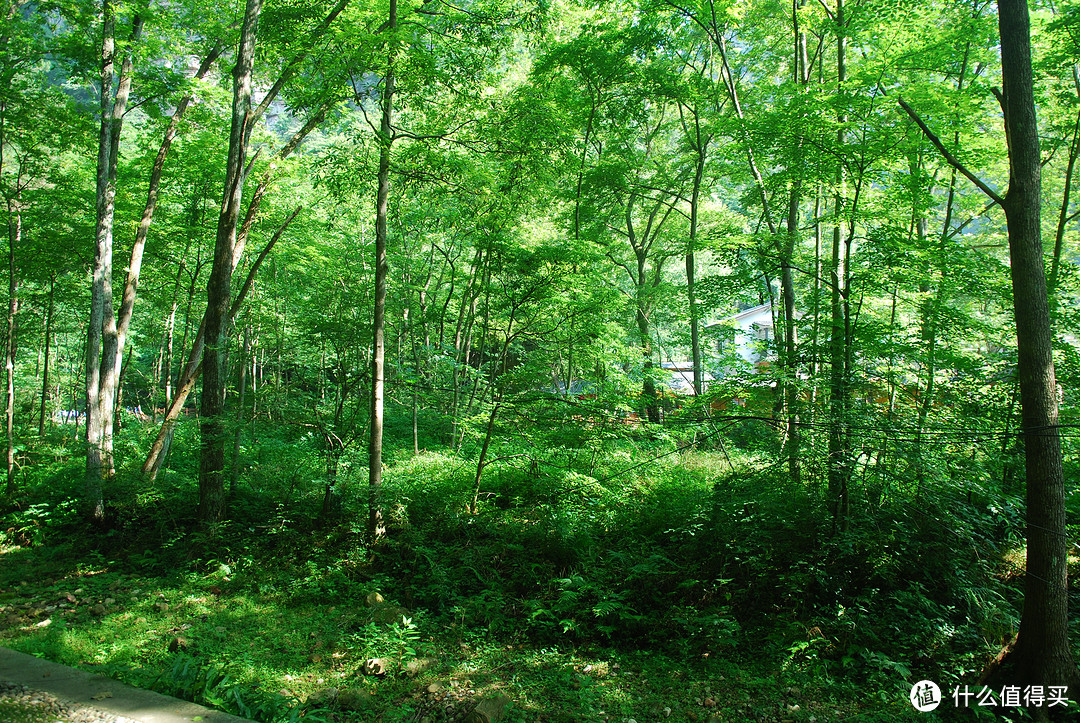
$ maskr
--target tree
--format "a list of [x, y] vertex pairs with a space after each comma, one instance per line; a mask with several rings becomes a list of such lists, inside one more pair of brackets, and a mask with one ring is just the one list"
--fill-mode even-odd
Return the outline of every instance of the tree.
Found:
[[[391, 38], [380, 100], [381, 114], [379, 132], [379, 162], [377, 179], [373, 322], [372, 327], [372, 379], [369, 446], [369, 515], [367, 531], [370, 543], [374, 543], [384, 533], [379, 496], [382, 479], [382, 455], [385, 384], [385, 320], [387, 265], [387, 220], [390, 172], [390, 156], [393, 139], [392, 127], [395, 74], [396, 38]], [[397, 33], [397, 1], [390, 0], [386, 29], [393, 35]]]
[[[279, 93], [330, 26], [346, 7], [348, 0], [340, 0], [308, 35], [305, 44], [289, 58], [276, 80], [256, 107], [252, 103], [255, 51], [262, 0], [248, 0], [240, 35], [236, 63], [233, 73], [233, 105], [223, 197], [216, 233], [214, 259], [207, 287], [207, 307], [202, 326], [204, 345], [201, 365], [203, 392], [200, 402], [202, 418], [199, 485], [200, 497], [198, 517], [205, 525], [221, 522], [225, 514], [225, 490], [224, 483], [226, 434], [224, 412], [227, 372], [225, 362], [235, 305], [232, 295], [232, 279], [270, 178], [273, 164], [261, 180], [250, 202], [242, 224], [240, 218], [244, 186], [250, 167], [248, 159], [251, 138], [255, 123], [264, 115]], [[305, 123], [281, 149], [279, 158], [287, 157], [323, 118], [328, 101], [324, 97]]]
[[[900, 103], [951, 164], [978, 187], [1005, 212], [1008, 231], [1021, 398], [1022, 429], [1026, 462], [1027, 564], [1023, 613], [1015, 644], [995, 669], [987, 670], [987, 679], [1023, 685], [1069, 685], [1071, 698], [1080, 687], [1080, 673], [1073, 658], [1068, 638], [1067, 535], [1066, 526], [1064, 480], [1053, 356], [1053, 341], [1041, 237], [1041, 156], [1035, 104], [1027, 0], [998, 0], [1003, 85], [999, 97], [1004, 116], [1010, 171], [1008, 190], [1004, 198], [955, 159], [909, 105]], [[1037, 707], [1036, 712], [1044, 716], [1047, 710]]]
[[112, 297], [112, 264], [117, 171], [121, 133], [132, 81], [133, 58], [131, 45], [137, 42], [142, 30], [142, 18], [136, 14], [132, 19], [131, 37], [122, 61], [114, 93], [112, 86], [117, 52], [115, 37], [116, 9], [112, 0], [103, 0], [99, 92], [100, 114], [96, 198], [96, 252], [92, 274], [90, 315], [87, 336], [86, 369], [86, 393], [87, 487], [92, 519], [99, 521], [105, 518], [101, 484], [114, 475], [112, 431], [114, 405], [119, 373], [117, 362], [119, 355], [117, 326]]

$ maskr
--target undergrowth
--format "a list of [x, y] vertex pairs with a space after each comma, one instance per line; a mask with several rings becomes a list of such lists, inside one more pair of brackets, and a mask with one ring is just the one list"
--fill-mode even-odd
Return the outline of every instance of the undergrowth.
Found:
[[[154, 486], [122, 472], [110, 492], [110, 516], [105, 526], [89, 526], [78, 505], [81, 468], [71, 455], [39, 466], [3, 515], [0, 578], [1, 643], [260, 721], [419, 720], [431, 696], [424, 686], [442, 686], [463, 701], [504, 690], [513, 698], [509, 721], [573, 720], [602, 711], [607, 719], [744, 720], [750, 711], [766, 720], [898, 720], [913, 714], [906, 695], [915, 680], [933, 679], [945, 690], [972, 679], [1017, 629], [1018, 583], [1005, 561], [1015, 559], [1022, 517], [1015, 501], [969, 483], [914, 491], [869, 478], [845, 530], [837, 530], [818, 490], [786, 480], [782, 468], [760, 449], [690, 447], [685, 438], [626, 435], [589, 444], [493, 450], [482, 480], [478, 514], [467, 514], [477, 461], [463, 453], [398, 454], [386, 471], [381, 497], [388, 534], [372, 552], [364, 545], [367, 481], [346, 472], [336, 486], [332, 516], [322, 516], [323, 484], [313, 469], [274, 461], [273, 454], [317, 462], [318, 450], [303, 439], [263, 449], [231, 496], [229, 521], [209, 532], [194, 525], [195, 491], [190, 468], [167, 470]], [[367, 670], [370, 660], [380, 660], [390, 671]], [[364, 468], [355, 458], [343, 470]]]

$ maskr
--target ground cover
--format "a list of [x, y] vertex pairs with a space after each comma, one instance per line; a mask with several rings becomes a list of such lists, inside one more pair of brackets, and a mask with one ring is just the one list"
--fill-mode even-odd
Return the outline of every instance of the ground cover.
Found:
[[[444, 720], [463, 713], [479, 700], [505, 693], [513, 702], [508, 720], [532, 721], [613, 720], [870, 720], [895, 720], [907, 716], [906, 701], [859, 700], [859, 696], [746, 657], [683, 659], [605, 646], [544, 646], [511, 642], [458, 626], [371, 623], [372, 612], [358, 592], [330, 599], [299, 600], [270, 588], [290, 576], [287, 570], [271, 583], [265, 571], [232, 574], [220, 572], [157, 576], [133, 571], [121, 562], [67, 568], [24, 549], [5, 549], [0, 606], [4, 619], [0, 642], [15, 649], [245, 714], [286, 716], [293, 706], [312, 720]], [[386, 675], [364, 675], [364, 663], [372, 658], [390, 661]], [[431, 660], [414, 674], [410, 662]]]
[[402, 455], [387, 470], [383, 501], [389, 533], [372, 553], [362, 539], [366, 489], [346, 476], [336, 491], [334, 513], [323, 515], [321, 485], [304, 488], [252, 474], [233, 495], [230, 521], [210, 534], [192, 525], [193, 493], [182, 470], [168, 473], [153, 489], [134, 479], [120, 479], [109, 525], [87, 527], [72, 504], [78, 471], [60, 465], [4, 521], [4, 545], [0, 550], [0, 644], [261, 721], [460, 721], [482, 700], [497, 706], [505, 721], [924, 721], [907, 700], [915, 680], [934, 679], [944, 688], [970, 681], [1015, 630], [1022, 548], [1016, 544], [1013, 509], [962, 490], [944, 488], [913, 503], [894, 489], [861, 506], [850, 532], [836, 535], [812, 493], [785, 483], [769, 460], [747, 453], [678, 450], [667, 441], [638, 442], [600, 455], [566, 452], [562, 469], [526, 464], [488, 473], [476, 516], [464, 513], [476, 471], [467, 457], [438, 454]]

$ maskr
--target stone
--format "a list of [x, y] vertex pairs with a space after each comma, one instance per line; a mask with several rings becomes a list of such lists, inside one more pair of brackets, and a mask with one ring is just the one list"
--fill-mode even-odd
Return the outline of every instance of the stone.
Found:
[[369, 707], [371, 700], [371, 694], [365, 690], [358, 688], [350, 688], [338, 691], [337, 700], [337, 706], [343, 710], [358, 711], [362, 711]]
[[410, 617], [410, 612], [406, 609], [398, 606], [388, 605], [375, 607], [373, 615], [373, 620], [378, 623], [386, 625], [402, 624], [406, 618]]
[[307, 701], [307, 706], [324, 707], [332, 705], [336, 702], [339, 696], [339, 689], [332, 687], [316, 691], [308, 696]]
[[413, 659], [407, 663], [405, 667], [406, 674], [410, 677], [414, 677], [435, 667], [437, 662], [434, 658], [428, 657]]
[[465, 723], [496, 723], [502, 720], [505, 714], [507, 707], [512, 700], [503, 693], [493, 698], [486, 698], [482, 700], [465, 719]]
[[386, 675], [392, 665], [392, 660], [385, 658], [373, 658], [365, 661], [361, 667], [361, 672], [365, 675], [381, 676]]

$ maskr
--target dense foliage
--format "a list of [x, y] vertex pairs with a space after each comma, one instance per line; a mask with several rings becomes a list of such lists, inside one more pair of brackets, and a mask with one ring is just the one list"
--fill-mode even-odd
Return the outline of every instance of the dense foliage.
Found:
[[[7, 475], [0, 510], [2, 642], [268, 721], [293, 719], [422, 720], [449, 689], [460, 715], [477, 696], [506, 691], [511, 719], [575, 720], [585, 715], [700, 720], [867, 718], [915, 715], [906, 697], [915, 680], [970, 685], [1020, 629], [1028, 534], [1027, 491], [1009, 245], [1013, 232], [993, 199], [1011, 187], [996, 6], [988, 2], [625, 1], [292, 3], [272, 0], [213, 5], [71, 1], [6, 3], [0, 16], [0, 179], [6, 226]], [[1077, 298], [1075, 168], [1080, 152], [1080, 7], [1031, 4], [1034, 80], [1042, 156], [1042, 235], [1054, 339], [1069, 546], [1076, 519]], [[394, 660], [386, 675], [362, 669], [371, 660]]]

